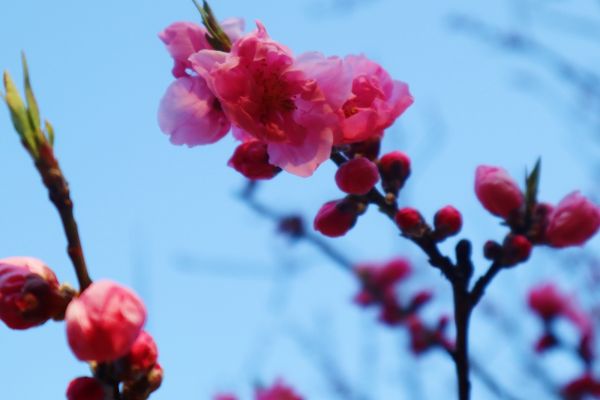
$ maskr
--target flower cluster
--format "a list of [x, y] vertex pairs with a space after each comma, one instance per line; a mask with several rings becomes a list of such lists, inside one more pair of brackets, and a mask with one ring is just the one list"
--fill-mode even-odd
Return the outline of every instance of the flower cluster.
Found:
[[[243, 21], [236, 19], [222, 22], [223, 31], [232, 44], [229, 52], [216, 49], [206, 29], [190, 23], [174, 23], [159, 35], [176, 63], [172, 73], [176, 79], [167, 90], [159, 108], [159, 124], [162, 130], [170, 135], [172, 143], [192, 146], [217, 142], [231, 129], [235, 138], [242, 142], [228, 164], [250, 179], [270, 179], [281, 169], [299, 176], [309, 176], [323, 162], [329, 158], [333, 148], [360, 144], [382, 137], [385, 129], [395, 121], [413, 101], [406, 84], [392, 79], [382, 67], [364, 56], [328, 57], [316, 52], [295, 56], [290, 49], [270, 38], [264, 26], [258, 22], [256, 31], [243, 35]], [[344, 185], [348, 180], [342, 171], [340, 178], [342, 186], [351, 192], [362, 192], [376, 181], [376, 169], [363, 161], [360, 165], [349, 166], [350, 171], [364, 171], [367, 176], [364, 181]]]
[[[256, 400], [303, 400], [303, 397], [296, 393], [294, 389], [281, 380], [279, 379], [271, 387], [264, 387], [260, 386], [255, 389], [254, 398]], [[238, 400], [238, 397], [232, 394], [218, 394], [213, 397], [213, 400]]]
[[161, 385], [162, 369], [157, 362], [158, 352], [152, 337], [142, 330], [146, 317], [146, 310], [141, 300], [129, 289], [110, 281], [100, 281], [93, 283], [80, 294], [67, 285], [60, 285], [54, 272], [42, 261], [28, 257], [13, 257], [0, 260], [0, 318], [9, 328], [22, 330], [41, 325], [50, 319], [65, 320], [68, 343], [77, 358], [90, 363], [95, 377], [81, 377], [72, 381], [67, 390], [67, 399], [72, 400], [103, 400], [107, 393], [112, 393], [111, 383], [123, 382], [123, 394], [130, 392], [141, 398], [146, 398]]
[[[528, 304], [530, 308], [541, 320], [543, 324], [543, 331], [535, 345], [535, 352], [543, 353], [552, 349], [557, 349], [561, 348], [570, 351], [575, 350], [574, 354], [582, 363], [584, 367], [584, 373], [563, 386], [562, 391], [563, 397], [570, 400], [580, 400], [591, 396], [596, 397], [600, 395], [600, 379], [594, 377], [591, 372], [595, 360], [594, 347], [594, 325], [592, 319], [578, 304], [574, 297], [566, 295], [553, 283], [542, 283], [530, 289], [528, 296]], [[574, 347], [569, 345], [567, 340], [560, 337], [555, 331], [555, 322], [561, 318], [571, 322], [578, 334], [578, 344]]]
[[439, 319], [437, 327], [433, 329], [428, 328], [418, 314], [422, 307], [433, 298], [433, 293], [428, 290], [420, 290], [402, 301], [397, 290], [397, 285], [407, 279], [411, 273], [411, 265], [406, 259], [396, 258], [383, 263], [365, 263], [356, 265], [354, 271], [361, 284], [361, 289], [354, 299], [357, 304], [364, 307], [375, 306], [379, 308], [379, 319], [385, 324], [391, 326], [405, 326], [408, 330], [411, 340], [411, 350], [416, 354], [420, 354], [435, 346], [441, 346], [449, 349], [453, 346], [444, 334], [449, 319], [444, 316]]
[[505, 265], [513, 265], [527, 259], [533, 245], [545, 244], [557, 248], [582, 245], [594, 235], [600, 227], [600, 208], [578, 192], [574, 192], [566, 196], [555, 206], [537, 201], [536, 194], [538, 177], [528, 179], [525, 195], [518, 185], [505, 170], [499, 167], [482, 165], [476, 169], [475, 192], [483, 207], [494, 215], [501, 217], [510, 228], [511, 232], [502, 245], [492, 242], [487, 245], [487, 257], [493, 259], [502, 257]]

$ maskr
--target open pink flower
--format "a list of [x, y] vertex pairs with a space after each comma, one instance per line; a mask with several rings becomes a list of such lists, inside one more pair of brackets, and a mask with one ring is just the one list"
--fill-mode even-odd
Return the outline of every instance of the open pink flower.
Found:
[[[174, 76], [177, 78], [188, 76], [188, 70], [192, 67], [188, 59], [192, 54], [205, 49], [212, 49], [206, 38], [207, 32], [205, 28], [190, 22], [175, 22], [169, 26], [159, 34], [159, 38], [162, 40], [171, 56], [173, 57], [175, 64], [172, 71]], [[232, 42], [234, 42], [241, 37], [244, 27], [244, 19], [232, 18], [222, 22], [221, 26]]]
[[342, 144], [360, 142], [383, 134], [384, 129], [388, 128], [413, 102], [413, 98], [409, 92], [407, 84], [392, 79], [390, 75], [381, 66], [362, 55], [354, 56], [348, 56], [343, 59], [336, 57], [325, 57], [319, 53], [308, 53], [299, 57], [299, 61], [308, 75], [317, 81], [328, 101], [334, 109], [339, 110], [342, 117], [340, 129], [336, 131], [335, 144]]
[[248, 135], [267, 144], [270, 163], [298, 176], [309, 176], [324, 161], [329, 158], [333, 141], [333, 130], [339, 122], [339, 116], [328, 103], [319, 87], [314, 80], [308, 78], [302, 69], [297, 65], [292, 53], [288, 48], [270, 39], [264, 27], [258, 22], [258, 30], [240, 39], [234, 44], [230, 53], [207, 50], [201, 51], [189, 57], [193, 68], [207, 81], [209, 89], [215, 94], [229, 120]]
[[41, 260], [29, 257], [13, 257], [0, 260], [0, 319], [11, 329], [27, 329], [42, 324], [61, 311], [61, 306], [65, 306], [59, 291], [59, 284], [55, 275]]
[[230, 130], [230, 124], [218, 101], [208, 88], [204, 79], [200, 77], [183, 77], [178, 79], [170, 85], [161, 101], [158, 116], [159, 125], [162, 131], [170, 136], [171, 142], [178, 145], [185, 144], [191, 146], [213, 143], [222, 138]]
[[594, 204], [578, 192], [573, 192], [564, 198], [550, 213], [548, 217], [548, 225], [546, 229], [546, 238], [549, 244], [554, 247], [562, 247], [582, 245], [594, 235], [600, 227], [600, 208]]
[[70, 347], [78, 359], [85, 361], [112, 361], [126, 355], [131, 349], [134, 343], [139, 336], [146, 319], [146, 311], [142, 302], [134, 292], [109, 280], [93, 282], [78, 298], [72, 300], [67, 309], [65, 317], [67, 329], [67, 336]]

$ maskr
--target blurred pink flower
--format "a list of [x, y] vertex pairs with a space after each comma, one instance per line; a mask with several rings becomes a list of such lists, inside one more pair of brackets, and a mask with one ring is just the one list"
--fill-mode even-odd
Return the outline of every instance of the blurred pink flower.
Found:
[[105, 280], [95, 282], [86, 289], [79, 297], [72, 300], [67, 309], [65, 317], [68, 342], [75, 356], [82, 361], [111, 361], [124, 356], [130, 351], [134, 343], [139, 336], [146, 319], [146, 310], [142, 302], [133, 291], [111, 281]]
[[551, 246], [556, 247], [562, 247], [582, 245], [594, 235], [600, 227], [600, 208], [594, 204], [578, 192], [573, 192], [564, 198], [550, 213], [548, 217], [548, 223], [545, 234], [546, 239]]
[[294, 391], [291, 387], [287, 385], [282, 381], [278, 379], [274, 385], [269, 388], [257, 388], [255, 395], [255, 400], [303, 400], [303, 398]]

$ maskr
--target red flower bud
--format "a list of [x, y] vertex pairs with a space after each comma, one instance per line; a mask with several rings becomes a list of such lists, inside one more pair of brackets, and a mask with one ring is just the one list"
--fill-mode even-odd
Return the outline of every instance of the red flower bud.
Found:
[[499, 167], [487, 166], [482, 165], [478, 167], [476, 171], [475, 188], [476, 195], [483, 206], [491, 213], [504, 218], [508, 218], [511, 213], [520, 208], [524, 200], [523, 195], [515, 181], [511, 178], [505, 170]]
[[484, 244], [484, 257], [489, 260], [495, 260], [499, 258], [502, 254], [502, 246], [498, 243], [494, 241], [490, 240]]
[[264, 179], [272, 179], [281, 169], [269, 163], [269, 157], [267, 151], [267, 143], [254, 140], [243, 143], [237, 147], [233, 155], [227, 164], [249, 179], [255, 180]]
[[65, 317], [67, 328], [67, 336], [70, 347], [77, 358], [83, 361], [112, 361], [124, 356], [131, 350], [132, 346], [138, 337], [146, 320], [146, 311], [142, 302], [136, 294], [127, 288], [110, 281], [97, 281], [91, 285], [77, 298], [72, 300], [67, 309]]
[[460, 230], [462, 226], [462, 217], [459, 211], [455, 208], [449, 205], [437, 211], [434, 217], [435, 234], [438, 239], [442, 240], [450, 236], [457, 234]]
[[416, 236], [420, 236], [423, 232], [426, 227], [425, 221], [419, 211], [413, 208], [408, 207], [400, 209], [395, 216], [395, 220], [397, 224], [401, 230], [405, 235]]
[[380, 158], [379, 163], [379, 168], [382, 180], [382, 185], [385, 191], [384, 192], [397, 194], [400, 189], [401, 189], [411, 173], [411, 163], [410, 159], [406, 154], [399, 151], [395, 151], [387, 154]]
[[365, 195], [372, 189], [379, 180], [379, 173], [376, 165], [365, 157], [358, 157], [346, 162], [340, 166], [335, 176], [336, 183], [341, 190], [349, 194], [360, 195]]
[[542, 353], [554, 347], [558, 344], [557, 338], [553, 335], [553, 334], [547, 333], [543, 335], [536, 341], [534, 348], [537, 353]]
[[562, 388], [561, 392], [565, 399], [570, 400], [578, 400], [590, 397], [596, 397], [600, 396], [600, 381], [596, 379], [589, 373], [585, 373], [584, 375], [570, 382]]
[[28, 257], [14, 257], [0, 260], [0, 319], [11, 329], [27, 329], [44, 323], [49, 319], [63, 312], [66, 305], [60, 291], [58, 282], [54, 273], [40, 260]]
[[274, 385], [269, 388], [257, 388], [255, 395], [255, 400], [303, 400], [303, 398], [299, 395], [289, 386], [280, 380], [278, 380]]
[[345, 235], [354, 225], [357, 219], [357, 205], [347, 200], [336, 200], [324, 204], [318, 212], [314, 221], [314, 229], [329, 237], [337, 237]]
[[105, 389], [101, 382], [94, 378], [88, 377], [80, 377], [71, 381], [66, 392], [66, 396], [68, 400], [104, 400], [106, 397]]
[[578, 192], [574, 192], [567, 196], [553, 209], [548, 218], [548, 225], [546, 229], [546, 239], [551, 246], [556, 247], [565, 247], [569, 246], [582, 245], [594, 235], [600, 227], [600, 208], [592, 203]]
[[514, 235], [510, 234], [505, 239], [503, 247], [503, 264], [506, 266], [511, 266], [526, 261], [530, 256], [532, 249], [532, 244], [524, 235]]
[[130, 367], [134, 372], [150, 370], [157, 362], [158, 354], [158, 349], [153, 339], [146, 331], [142, 331], [135, 341], [127, 357]]

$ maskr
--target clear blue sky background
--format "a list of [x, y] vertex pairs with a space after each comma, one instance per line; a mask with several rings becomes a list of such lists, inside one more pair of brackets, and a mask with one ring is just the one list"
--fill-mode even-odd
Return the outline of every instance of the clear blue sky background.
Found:
[[[92, 277], [113, 279], [134, 287], [146, 300], [150, 315], [148, 330], [157, 338], [166, 375], [164, 386], [153, 399], [208, 399], [216, 390], [231, 389], [248, 397], [252, 383], [285, 377], [311, 400], [336, 399], [312, 350], [295, 339], [300, 333], [314, 340], [334, 358], [344, 378], [374, 399], [441, 399], [455, 389], [451, 363], [437, 352], [415, 361], [406, 350], [406, 338], [374, 324], [374, 316], [350, 304], [356, 283], [307, 245], [292, 246], [272, 234], [272, 225], [253, 214], [235, 198], [244, 180], [225, 165], [235, 145], [229, 137], [216, 145], [191, 149], [173, 146], [157, 127], [155, 110], [170, 80], [171, 61], [156, 34], [174, 20], [200, 21], [191, 1], [156, 0], [87, 2], [66, 0], [56, 2], [3, 0], [0, 30], [0, 65], [20, 80], [20, 50], [27, 52], [36, 93], [44, 116], [53, 122], [57, 133], [56, 150], [70, 183]], [[503, 27], [519, 27], [567, 50], [587, 66], [600, 66], [600, 52], [586, 41], [557, 34], [530, 16], [515, 14], [512, 1], [464, 1], [458, 6], [435, 1], [405, 2], [396, 0], [350, 1], [340, 8], [341, 0], [224, 0], [211, 3], [218, 17], [243, 16], [251, 27], [256, 18], [264, 22], [271, 36], [299, 52], [317, 49], [327, 54], [365, 53], [385, 66], [395, 78], [408, 82], [417, 101], [387, 134], [385, 147], [405, 149], [414, 158], [414, 173], [402, 203], [416, 205], [428, 216], [448, 203], [464, 211], [464, 236], [474, 239], [476, 249], [488, 238], [500, 238], [503, 230], [477, 203], [472, 191], [474, 168], [481, 163], [502, 165], [519, 178], [538, 156], [543, 156], [542, 198], [554, 202], [577, 187], [589, 195], [597, 187], [589, 170], [590, 144], [586, 126], [566, 117], [563, 105], [574, 99], [543, 70], [452, 31], [446, 22], [450, 14], [464, 12]], [[0, 256], [33, 255], [46, 261], [63, 281], [76, 281], [66, 254], [62, 229], [40, 181], [12, 129], [7, 113], [0, 111]], [[579, 275], [574, 266], [555, 266], [556, 252], [537, 249], [530, 264], [502, 274], [489, 295], [506, 315], [519, 316], [519, 332], [506, 336], [480, 311], [474, 321], [473, 352], [506, 384], [519, 389], [527, 382], [514, 354], [526, 354], [536, 331], [535, 320], [524, 317], [523, 295], [531, 283], [548, 278]], [[69, 380], [88, 371], [67, 349], [63, 324], [52, 323], [26, 332], [12, 332], [0, 326], [2, 398], [13, 399], [61, 399]], [[395, 235], [390, 224], [372, 209], [351, 233], [334, 244], [358, 261], [406, 254], [417, 264], [416, 285], [440, 289], [431, 315], [452, 309], [446, 283], [427, 268], [421, 255]], [[301, 210], [311, 217], [323, 202], [341, 196], [333, 183], [333, 167], [328, 164], [308, 180], [281, 175], [261, 193], [261, 199], [283, 210]], [[515, 71], [542, 75], [549, 90], [535, 97], [515, 85]], [[598, 5], [590, 1], [554, 2], [546, 9], [598, 15]], [[577, 374], [577, 365], [564, 363], [560, 372], [549, 368], [562, 381]], [[494, 398], [477, 379], [474, 399]], [[527, 390], [534, 396], [543, 393], [534, 383]], [[570, 278], [563, 285], [571, 289], [578, 282]], [[598, 237], [588, 246], [599, 249]], [[568, 360], [552, 358], [550, 364]]]

